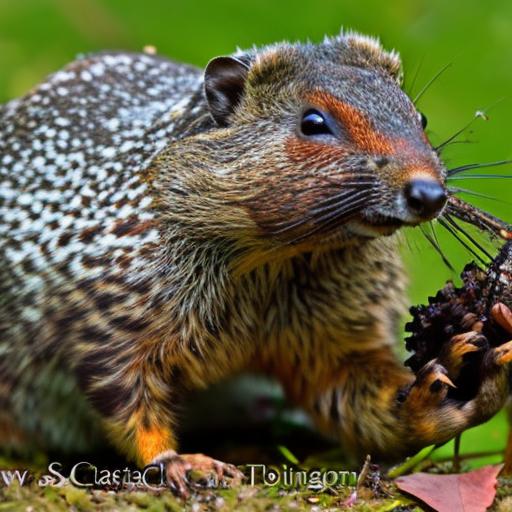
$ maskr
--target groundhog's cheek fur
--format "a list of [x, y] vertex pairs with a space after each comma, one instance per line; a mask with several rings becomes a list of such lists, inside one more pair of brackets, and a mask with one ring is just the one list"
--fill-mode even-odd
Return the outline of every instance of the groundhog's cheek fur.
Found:
[[[300, 233], [311, 227], [312, 212], [322, 201], [343, 190], [344, 182], [350, 177], [342, 173], [343, 160], [347, 153], [344, 149], [303, 140], [295, 136], [290, 136], [283, 142], [284, 163], [277, 168], [258, 173], [259, 177], [253, 179], [251, 184], [254, 191], [250, 198], [244, 201], [244, 206], [248, 215], [256, 224], [264, 236], [278, 236], [286, 232]], [[292, 224], [296, 224], [296, 229], [288, 229]]]

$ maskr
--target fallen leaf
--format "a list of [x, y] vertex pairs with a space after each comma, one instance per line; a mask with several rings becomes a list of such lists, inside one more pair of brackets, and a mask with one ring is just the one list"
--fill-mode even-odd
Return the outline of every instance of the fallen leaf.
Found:
[[497, 477], [503, 465], [487, 466], [467, 473], [447, 475], [435, 475], [424, 473], [418, 473], [398, 478], [395, 482], [399, 489], [410, 494], [424, 502], [438, 512], [485, 512], [494, 500], [496, 492]]

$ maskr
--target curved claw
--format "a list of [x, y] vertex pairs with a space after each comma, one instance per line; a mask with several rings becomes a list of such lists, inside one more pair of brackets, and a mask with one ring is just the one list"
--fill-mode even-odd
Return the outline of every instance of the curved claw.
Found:
[[437, 381], [441, 381], [451, 387], [456, 387], [449, 377], [446, 369], [443, 365], [439, 363], [436, 358], [425, 365], [418, 373], [416, 382], [414, 386], [429, 386], [433, 384]]
[[512, 362], [512, 341], [509, 341], [492, 350], [491, 356], [494, 363], [498, 365], [498, 366], [502, 366]]
[[457, 387], [446, 374], [442, 373], [439, 374], [435, 376], [438, 381], [440, 381], [453, 388], [455, 388]]

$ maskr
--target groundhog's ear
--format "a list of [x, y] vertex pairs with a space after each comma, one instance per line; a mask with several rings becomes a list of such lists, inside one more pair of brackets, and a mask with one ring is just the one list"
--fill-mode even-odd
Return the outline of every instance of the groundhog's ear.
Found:
[[232, 57], [217, 57], [210, 61], [205, 69], [204, 80], [204, 85], [206, 97], [213, 117], [219, 125], [224, 126], [228, 125], [228, 118], [242, 98], [249, 67], [240, 60]]

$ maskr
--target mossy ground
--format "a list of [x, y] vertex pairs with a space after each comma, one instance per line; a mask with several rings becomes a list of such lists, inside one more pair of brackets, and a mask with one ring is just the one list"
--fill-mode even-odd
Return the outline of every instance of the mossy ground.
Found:
[[[353, 512], [405, 512], [429, 510], [413, 499], [399, 492], [392, 480], [378, 466], [372, 466], [365, 478], [359, 482], [357, 487], [344, 487], [318, 492], [304, 488], [287, 489], [279, 486], [251, 485], [245, 484], [237, 487], [224, 489], [210, 489], [201, 487], [202, 475], [196, 475], [194, 480], [196, 487], [189, 498], [185, 500], [176, 497], [167, 489], [158, 491], [129, 488], [120, 490], [84, 489], [68, 484], [61, 487], [40, 487], [35, 478], [23, 487], [16, 483], [9, 486], [0, 486], [0, 512], [79, 511], [138, 511], [143, 510], [155, 512], [201, 511], [245, 511], [249, 512], [270, 511], [298, 511], [349, 510]], [[512, 479], [500, 478], [496, 500], [490, 510], [499, 512], [512, 511]], [[425, 458], [417, 468], [437, 473], [448, 473], [453, 471], [452, 462], [439, 463]], [[0, 467], [12, 466], [13, 462], [0, 459]], [[470, 469], [468, 465], [463, 464], [462, 470]], [[33, 474], [38, 476], [38, 471], [32, 467]]]
[[[275, 488], [251, 487], [246, 485], [233, 489], [198, 492], [186, 501], [178, 499], [169, 491], [156, 492], [148, 491], [121, 491], [85, 490], [69, 485], [59, 488], [40, 488], [34, 484], [24, 487], [16, 485], [0, 489], [0, 511], [9, 512], [70, 511], [127, 511], [176, 512], [184, 510], [196, 512], [205, 511], [227, 511], [236, 510], [242, 512], [308, 510], [312, 512], [324, 510], [349, 510], [353, 512], [407, 512], [426, 510], [421, 505], [398, 492], [390, 482], [387, 486], [387, 496], [375, 496], [373, 492], [366, 488], [359, 491], [357, 500], [349, 507], [346, 501], [350, 499], [350, 490], [333, 493], [318, 494], [307, 490], [287, 490]], [[490, 510], [499, 512], [512, 511], [512, 481], [500, 479], [500, 485], [495, 502]]]
[[[345, 508], [344, 504], [350, 497], [350, 489], [334, 493], [318, 493], [305, 490], [286, 490], [275, 487], [265, 488], [261, 486], [255, 487], [244, 485], [237, 488], [212, 491], [208, 490], [198, 492], [186, 501], [177, 498], [169, 491], [156, 492], [148, 491], [123, 491], [85, 490], [69, 485], [60, 488], [48, 487], [43, 489], [32, 483], [30, 486], [21, 487], [17, 485], [0, 489], [0, 511], [66, 511], [70, 509], [80, 511], [110, 511], [114, 510], [125, 511], [135, 511], [144, 510], [156, 512], [190, 510], [196, 512], [205, 510], [222, 511], [234, 510], [241, 511], [334, 510]], [[350, 509], [355, 512], [376, 511], [421, 510], [408, 499], [399, 495], [390, 486], [390, 494], [386, 497], [376, 497], [367, 489], [360, 492], [360, 497]]]

